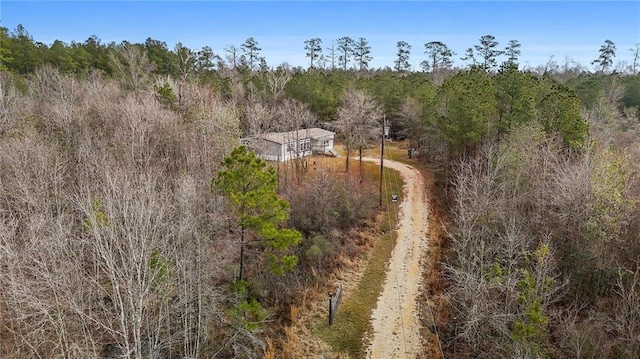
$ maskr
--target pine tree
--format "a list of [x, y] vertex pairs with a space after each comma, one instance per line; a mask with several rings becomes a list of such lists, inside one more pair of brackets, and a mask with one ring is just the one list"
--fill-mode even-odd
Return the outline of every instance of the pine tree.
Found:
[[322, 53], [322, 40], [319, 38], [312, 38], [305, 41], [305, 45], [306, 55], [310, 60], [310, 68], [314, 68], [314, 60], [318, 59]]
[[241, 46], [241, 47], [246, 58], [247, 64], [252, 71], [254, 68], [254, 64], [259, 63], [260, 59], [259, 53], [262, 49], [258, 47], [258, 43], [253, 37], [249, 37]]
[[222, 169], [212, 184], [212, 191], [218, 191], [227, 198], [232, 209], [238, 220], [238, 225], [240, 229], [240, 263], [239, 280], [243, 281], [244, 269], [244, 249], [246, 245], [246, 235], [250, 234], [256, 237], [265, 249], [264, 253], [267, 257], [270, 271], [275, 274], [282, 274], [292, 269], [297, 263], [297, 256], [284, 254], [287, 249], [298, 244], [301, 239], [301, 234], [297, 231], [280, 226], [289, 218], [290, 207], [287, 201], [278, 197], [277, 192], [277, 180], [275, 170], [243, 146], [239, 146], [233, 150], [229, 156], [225, 158], [222, 164]]
[[361, 36], [355, 44], [353, 53], [354, 55], [354, 59], [357, 64], [360, 71], [364, 71], [368, 69], [369, 63], [372, 59], [370, 55], [371, 51], [371, 47], [368, 45], [368, 41]]
[[352, 38], [346, 36], [337, 40], [338, 49], [341, 54], [339, 57], [339, 61], [342, 65], [343, 70], [346, 71], [351, 55], [353, 54], [355, 42]]
[[397, 60], [396, 58], [394, 69], [399, 72], [402, 71], [406, 71], [410, 69], [409, 58], [410, 54], [411, 46], [410, 44], [404, 41], [398, 41], [397, 44], [398, 53], [397, 54]]
[[592, 66], [598, 64], [600, 67], [602, 72], [605, 72], [609, 67], [613, 65], [613, 58], [615, 58], [615, 53], [616, 47], [613, 41], [607, 39], [601, 47], [599, 51], [600, 55], [597, 59], [592, 62]]

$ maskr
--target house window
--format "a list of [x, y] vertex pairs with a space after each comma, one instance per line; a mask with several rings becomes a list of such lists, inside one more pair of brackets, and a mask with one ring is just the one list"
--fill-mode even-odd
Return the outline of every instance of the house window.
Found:
[[294, 147], [292, 143], [287, 143], [287, 151], [289, 152], [293, 152], [295, 151]]
[[309, 151], [311, 148], [310, 139], [307, 138], [299, 141], [299, 145], [300, 151]]

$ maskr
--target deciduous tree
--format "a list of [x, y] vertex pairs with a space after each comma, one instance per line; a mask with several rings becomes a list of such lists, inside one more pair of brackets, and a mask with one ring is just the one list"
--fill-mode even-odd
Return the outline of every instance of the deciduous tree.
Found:
[[234, 45], [230, 45], [226, 47], [225, 47], [224, 51], [226, 52], [226, 56], [225, 56], [227, 61], [231, 67], [233, 69], [237, 68], [239, 64], [240, 56], [238, 47]]
[[632, 52], [633, 56], [632, 73], [632, 74], [636, 75], [637, 71], [638, 63], [640, 60], [640, 43], [636, 43], [634, 48], [628, 49]]
[[111, 54], [111, 66], [116, 74], [121, 80], [125, 87], [137, 93], [150, 85], [152, 73], [155, 67], [141, 47], [135, 44], [123, 43], [118, 47], [117, 52]]
[[361, 157], [362, 149], [367, 147], [381, 132], [381, 123], [382, 113], [377, 102], [374, 98], [363, 91], [350, 88], [346, 91], [344, 100], [338, 109], [338, 119], [333, 123], [344, 140], [347, 153], [346, 169], [347, 173], [349, 169], [349, 157], [352, 150], [358, 149]]
[[338, 56], [336, 56], [336, 50], [335, 41], [332, 40], [331, 45], [332, 46], [325, 48], [328, 52], [327, 57], [327, 61], [330, 62], [331, 66], [331, 70], [334, 70], [336, 67], [336, 60]]

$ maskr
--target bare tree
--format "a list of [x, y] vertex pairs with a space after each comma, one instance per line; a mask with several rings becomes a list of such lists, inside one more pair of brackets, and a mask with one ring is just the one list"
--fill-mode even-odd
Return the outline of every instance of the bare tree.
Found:
[[19, 114], [32, 111], [33, 102], [29, 101], [25, 101], [24, 97], [20, 95], [9, 75], [3, 72], [4, 73], [0, 73], [0, 138], [9, 133], [18, 122]]
[[233, 45], [229, 45], [223, 50], [227, 53], [225, 57], [232, 69], [236, 69], [238, 67], [239, 61], [239, 51], [240, 51], [237, 46]]
[[301, 173], [306, 167], [304, 166], [305, 158], [304, 160], [305, 153], [310, 152], [312, 145], [308, 138], [308, 130], [317, 122], [317, 118], [310, 110], [308, 106], [295, 100], [287, 99], [278, 107], [278, 122], [280, 130], [288, 132], [288, 138], [284, 138], [289, 142], [293, 143], [293, 151], [295, 162], [295, 174], [297, 179], [301, 179]]
[[330, 63], [331, 65], [331, 70], [334, 70], [336, 67], [336, 60], [338, 57], [336, 54], [335, 40], [334, 42], [332, 39], [331, 46], [326, 48], [328, 52], [326, 61]]
[[[85, 80], [68, 78], [48, 68], [28, 79], [29, 91], [21, 95], [30, 105], [12, 109], [23, 129], [21, 136], [12, 138], [0, 135], [0, 243], [0, 308], [2, 341], [1, 355], [13, 358], [175, 357], [201, 357], [214, 349], [209, 334], [226, 332], [223, 296], [219, 283], [230, 247], [213, 235], [221, 232], [225, 215], [221, 201], [208, 193], [214, 167], [237, 141], [239, 124], [235, 108], [219, 102], [209, 89], [187, 83], [184, 98], [189, 117], [181, 120], [175, 112], [164, 110], [149, 93], [128, 94], [111, 81], [91, 72]], [[36, 129], [23, 123], [25, 118], [39, 118], [50, 127]]]
[[638, 62], [640, 59], [640, 43], [636, 43], [634, 48], [628, 49], [632, 52], [633, 56], [632, 73], [632, 74], [636, 74], [637, 72]]
[[352, 150], [357, 149], [362, 157], [362, 150], [371, 144], [374, 139], [379, 137], [381, 126], [381, 119], [383, 115], [379, 105], [375, 99], [363, 91], [352, 88], [348, 88], [342, 103], [338, 109], [338, 118], [333, 124], [344, 139], [347, 154], [346, 169], [348, 173], [349, 165], [349, 157]]
[[178, 59], [178, 67], [180, 74], [180, 80], [178, 88], [178, 103], [181, 107], [182, 103], [182, 98], [183, 96], [182, 89], [189, 76], [194, 69], [196, 64], [196, 53], [190, 49], [182, 45], [179, 41], [174, 47], [174, 51]]
[[292, 79], [292, 74], [290, 70], [286, 67], [282, 66], [276, 70], [267, 72], [265, 76], [267, 81], [268, 93], [274, 103], [275, 103], [282, 99], [285, 95], [285, 90], [287, 83]]
[[637, 339], [640, 332], [640, 313], [637, 312], [640, 307], [640, 263], [637, 263], [635, 270], [621, 269], [618, 275], [615, 292], [619, 300], [616, 302], [615, 315], [613, 319], [613, 325], [619, 336], [620, 341], [623, 343], [624, 352], [624, 356], [633, 357], [640, 355], [640, 344]]
[[409, 141], [409, 147], [417, 146], [422, 144], [422, 139], [425, 134], [425, 130], [426, 124], [423, 118], [423, 114], [422, 105], [416, 100], [412, 98], [407, 98], [403, 103], [399, 114], [400, 124], [400, 129], [399, 134], [405, 136]]
[[128, 43], [124, 43], [118, 47], [117, 52], [111, 54], [111, 64], [116, 75], [122, 82], [124, 87], [135, 92], [139, 92], [147, 88], [151, 81], [154, 65], [140, 47]]

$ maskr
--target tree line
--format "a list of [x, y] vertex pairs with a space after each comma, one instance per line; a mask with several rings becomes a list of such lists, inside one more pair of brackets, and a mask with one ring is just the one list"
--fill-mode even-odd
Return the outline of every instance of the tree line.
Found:
[[[84, 73], [90, 69], [98, 69], [108, 74], [113, 74], [109, 59], [120, 48], [127, 45], [129, 41], [122, 41], [119, 45], [114, 42], [104, 44], [95, 34], [82, 42], [73, 41], [69, 44], [56, 40], [50, 45], [34, 40], [22, 25], [18, 25], [11, 33], [6, 27], [0, 27], [0, 41], [3, 45], [0, 51], [0, 65], [3, 69], [23, 74], [32, 72], [40, 65], [48, 63], [66, 72]], [[261, 56], [259, 42], [253, 37], [248, 37], [243, 44], [226, 46], [221, 54], [216, 54], [209, 45], [198, 49], [191, 49], [178, 42], [171, 50], [164, 41], [147, 38], [144, 43], [131, 44], [143, 49], [155, 66], [155, 74], [177, 76], [191, 71], [201, 73], [215, 70], [222, 71], [226, 68], [254, 70], [266, 70], [268, 66], [266, 58]], [[317, 36], [304, 41], [305, 56], [309, 59], [309, 69], [366, 71], [371, 70], [371, 46], [365, 37], [354, 38], [344, 36], [327, 43]], [[468, 48], [458, 59], [466, 63], [458, 68], [478, 66], [492, 72], [503, 63], [517, 64], [522, 49], [519, 40], [511, 39], [503, 49], [495, 37], [491, 34], [480, 36], [478, 44]], [[453, 69], [457, 54], [441, 41], [426, 42], [420, 54], [427, 58], [418, 65], [423, 72], [436, 73]], [[612, 70], [617, 49], [614, 42], [607, 38], [599, 50], [599, 56], [590, 63], [602, 73]], [[396, 71], [413, 71], [410, 61], [413, 46], [405, 41], [397, 41], [396, 46], [397, 51], [393, 64], [386, 66]], [[640, 43], [628, 50], [632, 53], [632, 63], [617, 71], [637, 73], [640, 57]], [[553, 64], [553, 57], [542, 68], [546, 70]], [[588, 70], [575, 63], [583, 72]], [[567, 57], [566, 62], [573, 62]]]

